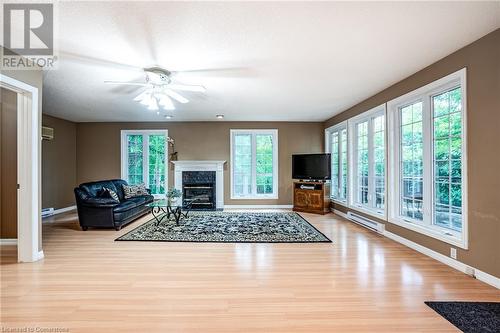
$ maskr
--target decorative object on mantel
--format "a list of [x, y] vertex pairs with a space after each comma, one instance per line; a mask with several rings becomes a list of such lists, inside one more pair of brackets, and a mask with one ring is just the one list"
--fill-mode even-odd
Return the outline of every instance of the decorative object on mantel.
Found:
[[154, 218], [117, 239], [117, 241], [154, 241], [177, 242], [209, 242], [232, 243], [332, 243], [329, 239], [297, 213], [291, 212], [272, 212], [268, 213], [246, 212], [195, 212], [191, 211], [187, 217], [181, 220], [179, 224], [165, 219], [159, 224]]
[[169, 160], [172, 161], [177, 161], [178, 157], [178, 153], [175, 150], [175, 141], [173, 138], [169, 137], [167, 137], [167, 141], [170, 148], [171, 145], [172, 149], [172, 153], [169, 153]]
[[168, 202], [169, 207], [170, 206], [173, 204], [175, 204], [178, 199], [179, 198], [180, 198], [182, 194], [181, 191], [174, 187], [173, 187], [169, 189], [166, 194], [166, 198]]

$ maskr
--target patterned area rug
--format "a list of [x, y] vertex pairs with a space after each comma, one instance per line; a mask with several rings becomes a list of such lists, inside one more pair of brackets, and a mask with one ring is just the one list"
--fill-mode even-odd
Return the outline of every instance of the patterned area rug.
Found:
[[500, 332], [500, 302], [424, 302], [427, 305], [454, 325], [462, 331], [466, 333], [496, 333]]
[[190, 212], [188, 218], [182, 219], [178, 227], [174, 221], [163, 220], [158, 226], [155, 219], [149, 221], [115, 240], [118, 241], [155, 241], [178, 242], [224, 242], [273, 243], [303, 243], [332, 242], [329, 239], [298, 214], [291, 212], [280, 213], [276, 212], [270, 213], [228, 212]]

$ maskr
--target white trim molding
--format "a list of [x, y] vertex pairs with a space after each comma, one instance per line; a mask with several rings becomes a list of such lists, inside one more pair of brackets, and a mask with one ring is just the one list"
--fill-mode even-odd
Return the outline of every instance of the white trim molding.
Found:
[[[349, 119], [348, 122], [348, 132], [349, 170], [349, 181], [350, 187], [348, 198], [349, 206], [371, 216], [381, 219], [386, 219], [387, 215], [387, 171], [387, 147], [386, 104], [384, 103]], [[376, 195], [375, 166], [375, 147], [374, 143], [375, 139], [375, 118], [383, 117], [382, 124], [382, 129], [378, 132], [383, 132], [384, 166], [384, 190], [383, 194], [384, 198], [384, 209], [379, 209], [375, 207]], [[365, 204], [360, 203], [357, 199], [359, 184], [358, 160], [357, 156], [358, 148], [358, 128], [357, 124], [366, 123], [366, 145], [368, 162], [368, 173], [367, 198], [368, 202]]]
[[[337, 149], [337, 159], [338, 163], [337, 174], [337, 178], [335, 181], [332, 176], [330, 182], [331, 184], [331, 192], [330, 197], [333, 202], [346, 206], [349, 206], [349, 200], [348, 200], [350, 189], [349, 167], [350, 163], [349, 156], [349, 137], [348, 120], [342, 122], [325, 129], [325, 151], [331, 154], [332, 160], [334, 156], [332, 150], [332, 135], [336, 133], [338, 138]], [[346, 149], [345, 156], [347, 167], [345, 185], [343, 182], [344, 177], [342, 165], [344, 161], [343, 158], [344, 153], [342, 149], [342, 132], [344, 129], [346, 133]], [[346, 194], [345, 198], [340, 196], [344, 184], [346, 189]]]
[[494, 276], [477, 269], [473, 267], [467, 265], [459, 261], [437, 252], [400, 236], [390, 232], [386, 230], [383, 235], [390, 239], [395, 241], [408, 247], [432, 258], [451, 267], [475, 278], [496, 288], [500, 289], [500, 278]]
[[39, 107], [38, 88], [27, 84], [23, 82], [2, 74], [0, 74], [0, 86], [13, 91], [17, 93], [17, 140], [18, 144], [17, 161], [18, 184], [19, 188], [17, 192], [18, 202], [17, 212], [18, 218], [17, 224], [18, 240], [18, 262], [33, 262], [40, 259], [39, 250], [40, 239], [39, 230], [41, 219], [40, 201], [41, 185], [40, 179], [41, 161], [41, 138], [40, 133], [41, 123], [40, 121], [41, 117]]
[[[381, 234], [386, 237], [438, 261], [479, 280], [492, 286], [500, 289], [500, 278], [494, 276], [454, 259], [416, 243], [398, 235], [388, 231], [384, 228]], [[332, 208], [332, 212], [337, 215], [344, 218], [349, 221], [351, 221], [347, 214]]]
[[[143, 183], [149, 188], [149, 138], [150, 135], [165, 135], [165, 150], [164, 154], [165, 158], [165, 183], [164, 185], [165, 193], [168, 189], [168, 179], [169, 157], [168, 151], [169, 147], [168, 138], [168, 129], [156, 129], [152, 130], [148, 129], [140, 130], [142, 129], [136, 129], [132, 130], [121, 130], [121, 178], [129, 182], [128, 171], [128, 158], [127, 135], [143, 135]], [[157, 198], [164, 197], [165, 194], [152, 194]]]
[[171, 161], [174, 165], [174, 187], [182, 193], [182, 171], [216, 171], [216, 209], [222, 209], [224, 206], [224, 176], [223, 174], [225, 161], [214, 161], [216, 160], [198, 161], [187, 160], [185, 161]]
[[[466, 68], [457, 71], [397, 98], [387, 103], [388, 145], [388, 176], [387, 188], [390, 189], [387, 196], [388, 208], [387, 221], [392, 223], [464, 249], [468, 249], [468, 218], [467, 165], [467, 128], [466, 124], [467, 106], [466, 81]], [[434, 142], [433, 127], [434, 129], [432, 98], [438, 95], [460, 87], [462, 100], [461, 119], [461, 189], [462, 193], [461, 204], [462, 230], [458, 231], [442, 227], [434, 224], [435, 191], [434, 186], [434, 154], [433, 150]], [[402, 190], [401, 173], [401, 136], [400, 132], [401, 122], [400, 110], [405, 107], [417, 103], [422, 103], [422, 115], [421, 119], [422, 133], [423, 166], [422, 185], [422, 196], [420, 200], [422, 215], [420, 219], [402, 216], [400, 203]]]
[[[279, 174], [279, 154], [278, 129], [230, 129], [230, 198], [233, 200], [247, 200], [249, 199], [254, 200], [279, 199], [279, 184], [278, 180]], [[251, 161], [252, 159], [251, 168], [251, 193], [243, 195], [238, 195], [234, 194], [234, 173], [233, 175], [234, 167], [234, 150], [235, 146], [233, 142], [236, 135], [242, 135], [246, 134], [251, 136]], [[257, 176], [256, 145], [256, 136], [260, 134], [272, 136], [273, 144], [272, 150], [273, 154], [273, 170], [272, 174], [273, 186], [273, 192], [268, 194], [257, 194]]]

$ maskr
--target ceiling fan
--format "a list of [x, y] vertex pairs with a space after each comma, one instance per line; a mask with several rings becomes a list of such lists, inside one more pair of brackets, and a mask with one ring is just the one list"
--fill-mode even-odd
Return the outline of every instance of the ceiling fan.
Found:
[[175, 90], [181, 91], [198, 92], [202, 93], [206, 91], [205, 87], [201, 85], [188, 85], [173, 82], [173, 77], [175, 72], [171, 72], [165, 69], [159, 67], [143, 68], [146, 75], [146, 82], [133, 82], [111, 81], [103, 81], [107, 84], [128, 85], [140, 86], [145, 88], [141, 93], [134, 98], [134, 100], [148, 107], [148, 109], [159, 112], [160, 107], [166, 110], [175, 110], [175, 106], [172, 100], [174, 100], [182, 104], [188, 103], [190, 101]]

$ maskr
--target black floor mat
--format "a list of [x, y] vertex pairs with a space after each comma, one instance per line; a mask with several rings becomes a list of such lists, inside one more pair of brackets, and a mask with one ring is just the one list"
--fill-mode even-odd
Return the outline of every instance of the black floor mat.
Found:
[[465, 333], [500, 333], [500, 302], [424, 302], [427, 305], [454, 325]]

